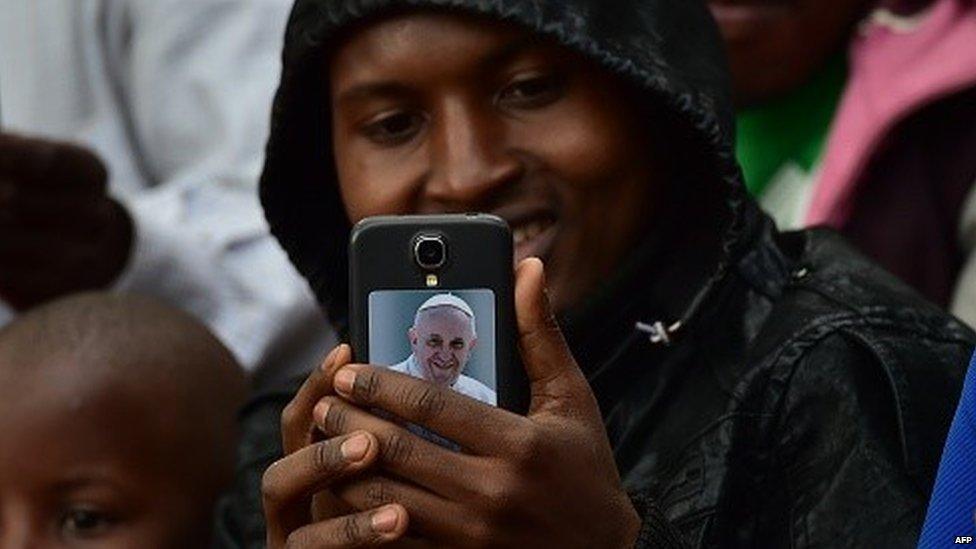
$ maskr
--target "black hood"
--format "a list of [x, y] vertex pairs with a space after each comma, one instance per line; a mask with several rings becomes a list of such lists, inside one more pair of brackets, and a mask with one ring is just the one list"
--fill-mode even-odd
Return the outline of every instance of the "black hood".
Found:
[[296, 0], [287, 29], [281, 83], [275, 99], [265, 167], [261, 180], [261, 199], [272, 231], [310, 286], [340, 333], [345, 333], [347, 310], [347, 248], [350, 226], [337, 187], [332, 153], [324, 57], [337, 34], [354, 22], [392, 10], [417, 7], [461, 10], [515, 23], [585, 55], [645, 91], [648, 106], [668, 113], [681, 125], [696, 159], [679, 184], [699, 188], [699, 196], [712, 196], [721, 201], [721, 223], [714, 225], [716, 252], [694, 280], [681, 273], [691, 290], [667, 317], [668, 323], [688, 320], [702, 302], [713, 282], [721, 277], [753, 214], [734, 157], [734, 113], [724, 53], [718, 31], [704, 3], [697, 0], [484, 0], [480, 1], [440, 0]]

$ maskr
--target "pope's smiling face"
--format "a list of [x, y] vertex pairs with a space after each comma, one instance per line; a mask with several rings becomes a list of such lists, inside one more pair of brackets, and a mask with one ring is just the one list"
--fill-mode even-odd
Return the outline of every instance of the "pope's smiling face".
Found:
[[467, 314], [456, 308], [448, 306], [442, 306], [424, 310], [419, 313], [415, 325], [408, 330], [408, 335], [415, 359], [422, 370], [427, 380], [441, 385], [453, 385], [461, 374], [477, 341], [472, 322]]

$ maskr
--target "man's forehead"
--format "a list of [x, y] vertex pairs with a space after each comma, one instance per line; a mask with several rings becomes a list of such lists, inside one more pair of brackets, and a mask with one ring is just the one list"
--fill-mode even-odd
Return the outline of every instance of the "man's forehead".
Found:
[[482, 71], [498, 67], [520, 52], [549, 43], [540, 37], [515, 25], [478, 15], [457, 13], [433, 12], [425, 10], [381, 19], [359, 28], [345, 37], [330, 59], [330, 78], [333, 88], [331, 92], [336, 104], [342, 104], [394, 88], [391, 81], [416, 83], [414, 76], [422, 83], [430, 74], [419, 74], [425, 66], [437, 74], [449, 74], [455, 72]]

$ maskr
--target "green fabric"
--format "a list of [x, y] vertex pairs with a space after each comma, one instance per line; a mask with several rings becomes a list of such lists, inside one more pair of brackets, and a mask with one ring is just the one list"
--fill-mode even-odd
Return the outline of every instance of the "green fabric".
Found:
[[792, 161], [808, 173], [818, 164], [826, 141], [831, 122], [835, 114], [847, 77], [846, 56], [840, 55], [830, 61], [824, 69], [809, 83], [787, 96], [760, 106], [741, 110], [737, 117], [737, 155], [743, 169], [748, 190], [755, 196], [760, 196], [773, 178], [785, 164]]

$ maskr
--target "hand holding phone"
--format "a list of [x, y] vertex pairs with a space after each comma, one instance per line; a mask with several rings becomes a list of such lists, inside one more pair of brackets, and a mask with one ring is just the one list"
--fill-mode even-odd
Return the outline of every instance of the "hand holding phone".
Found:
[[[378, 366], [353, 363], [348, 347], [340, 347], [308, 380], [282, 415], [286, 456], [264, 475], [269, 548], [292, 547], [356, 547], [380, 541], [403, 540], [411, 547], [476, 546], [521, 547], [632, 547], [640, 525], [639, 516], [622, 488], [595, 398], [561, 335], [546, 299], [541, 261], [531, 258], [520, 263], [516, 276], [517, 341], [532, 389], [531, 405], [525, 417], [469, 398], [451, 389]], [[396, 422], [377, 415], [375, 409], [438, 433], [459, 443], [464, 452], [456, 452], [412, 434]], [[309, 515], [313, 493], [324, 489], [333, 505], [315, 506]], [[317, 432], [332, 438], [317, 441], [308, 437]]]

